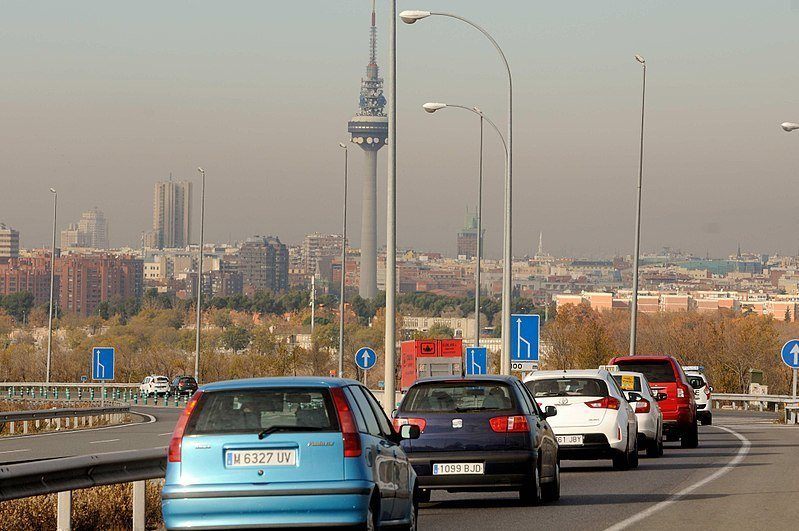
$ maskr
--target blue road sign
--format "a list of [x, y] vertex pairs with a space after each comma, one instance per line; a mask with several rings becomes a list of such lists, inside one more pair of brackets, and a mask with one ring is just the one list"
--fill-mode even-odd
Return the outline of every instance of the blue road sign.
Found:
[[114, 379], [114, 361], [115, 349], [112, 347], [95, 347], [92, 351], [92, 380], [98, 380], [109, 381]]
[[363, 370], [367, 370], [371, 368], [376, 364], [377, 358], [376, 352], [372, 349], [367, 347], [363, 347], [358, 350], [355, 355], [355, 359], [357, 366]]
[[476, 375], [487, 374], [487, 347], [466, 347], [466, 374], [471, 375]]
[[519, 362], [530, 362], [539, 360], [539, 335], [540, 319], [539, 315], [515, 314], [511, 316], [511, 360]]
[[785, 343], [781, 351], [781, 357], [783, 362], [788, 366], [794, 369], [799, 368], [799, 339], [794, 339]]

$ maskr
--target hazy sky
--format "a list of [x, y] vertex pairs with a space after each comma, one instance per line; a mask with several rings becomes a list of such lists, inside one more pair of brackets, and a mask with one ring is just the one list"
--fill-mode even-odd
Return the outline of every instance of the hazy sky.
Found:
[[[356, 110], [360, 80], [367, 60], [369, 0], [245, 1], [4, 1], [0, 46], [0, 220], [20, 229], [23, 246], [41, 245], [49, 240], [52, 185], [60, 191], [59, 230], [94, 205], [106, 211], [113, 245], [137, 243], [140, 232], [151, 227], [153, 183], [173, 172], [176, 179], [195, 179], [198, 164], [208, 171], [206, 235], [220, 242], [268, 232], [294, 243], [310, 231], [339, 232], [342, 160], [338, 142], [347, 138], [346, 122]], [[782, 133], [779, 122], [799, 119], [799, 3], [788, 0], [732, 1], [570, 1], [400, 0], [400, 9], [450, 10], [479, 22], [495, 35], [509, 58], [515, 77], [514, 255], [533, 252], [541, 230], [549, 252], [595, 256], [632, 252], [641, 71], [632, 54], [644, 54], [649, 66], [642, 248], [652, 251], [664, 245], [723, 256], [736, 248], [795, 253], [799, 244], [799, 134]], [[505, 75], [492, 47], [479, 33], [459, 22], [439, 17], [398, 28], [398, 244], [453, 253], [467, 204], [475, 204], [477, 119], [455, 109], [427, 116], [419, 106], [430, 99], [479, 106], [505, 129]], [[499, 145], [487, 131], [484, 222], [488, 255], [499, 256], [501, 242], [502, 164]], [[351, 150], [351, 233], [359, 244], [362, 156]], [[388, 0], [378, 0], [379, 62], [385, 76]], [[380, 156], [379, 219], [385, 219], [385, 148]], [[386, 237], [382, 221], [378, 241]]]

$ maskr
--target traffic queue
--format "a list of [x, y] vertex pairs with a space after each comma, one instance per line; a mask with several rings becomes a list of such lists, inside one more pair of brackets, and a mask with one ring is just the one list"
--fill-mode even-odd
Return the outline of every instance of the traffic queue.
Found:
[[709, 400], [711, 389], [699, 366], [687, 373], [672, 356], [615, 357], [606, 365], [595, 369], [534, 371], [522, 378], [496, 375], [436, 376], [421, 378], [410, 384], [396, 409], [388, 416], [370, 390], [355, 380], [311, 377], [247, 379], [213, 383], [200, 388], [192, 397], [177, 424], [169, 446], [166, 479], [162, 494], [162, 509], [167, 529], [341, 525], [372, 529], [387, 525], [416, 530], [419, 505], [430, 501], [432, 492], [503, 491], [516, 493], [523, 504], [555, 503], [561, 495], [561, 460], [608, 460], [614, 470], [637, 469], [641, 450], [653, 459], [663, 455], [663, 441], [679, 441], [684, 449], [698, 446], [697, 397]]

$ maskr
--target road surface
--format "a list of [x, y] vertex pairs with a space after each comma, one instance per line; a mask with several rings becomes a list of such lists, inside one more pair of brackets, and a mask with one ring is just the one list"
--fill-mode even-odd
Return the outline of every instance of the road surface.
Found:
[[[799, 427], [775, 425], [769, 414], [720, 412], [714, 413], [714, 426], [700, 427], [700, 448], [691, 450], [680, 449], [678, 444], [668, 443], [663, 458], [647, 459], [642, 452], [639, 470], [621, 472], [613, 471], [609, 461], [563, 461], [561, 500], [555, 504], [537, 507], [523, 507], [513, 493], [454, 494], [434, 492], [431, 502], [421, 506], [419, 521], [420, 530], [475, 529], [562, 529], [569, 530], [670, 529], [795, 529], [799, 518], [799, 505], [795, 501], [799, 488]], [[136, 406], [134, 410], [146, 415], [146, 422], [116, 427], [0, 439], [0, 463], [7, 463], [140, 448], [166, 446], [180, 409]]]

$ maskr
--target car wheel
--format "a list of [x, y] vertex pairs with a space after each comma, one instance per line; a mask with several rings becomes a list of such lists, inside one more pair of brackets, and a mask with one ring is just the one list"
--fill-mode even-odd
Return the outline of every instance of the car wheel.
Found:
[[681, 441], [681, 448], [698, 448], [698, 426], [695, 420], [688, 432], [682, 436]]
[[360, 527], [361, 530], [366, 531], [376, 531], [378, 528], [378, 523], [380, 511], [379, 510], [379, 504], [377, 496], [373, 496], [369, 503], [364, 523]]
[[521, 502], [527, 505], [536, 505], [540, 503], [542, 497], [540, 475], [537, 465], [534, 470], [533, 484], [522, 488], [519, 493]]
[[557, 501], [560, 497], [560, 470], [559, 463], [556, 463], [554, 476], [553, 480], [548, 483], [542, 485], [541, 489], [542, 501], [545, 502], [552, 502]]
[[704, 416], [701, 421], [701, 425], [711, 425], [712, 423], [712, 416], [708, 415], [706, 416]]
[[639, 452], [637, 436], [634, 439], [634, 444], [632, 452], [631, 452], [629, 461], [631, 469], [636, 469], [639, 465]]
[[426, 503], [430, 502], [431, 496], [431, 490], [429, 489], [419, 489], [416, 499], [419, 503]]
[[613, 457], [613, 468], [616, 470], [625, 470], [629, 469], [630, 465], [629, 438], [628, 439], [628, 448], [623, 451], [618, 451]]
[[663, 454], [663, 447], [662, 438], [655, 437], [657, 438], [649, 441], [647, 446], [646, 453], [647, 457], [654, 458], [661, 457]]
[[417, 531], [418, 513], [418, 505], [419, 501], [417, 496], [414, 496], [414, 499], [411, 505], [408, 524], [397, 527], [402, 531]]

